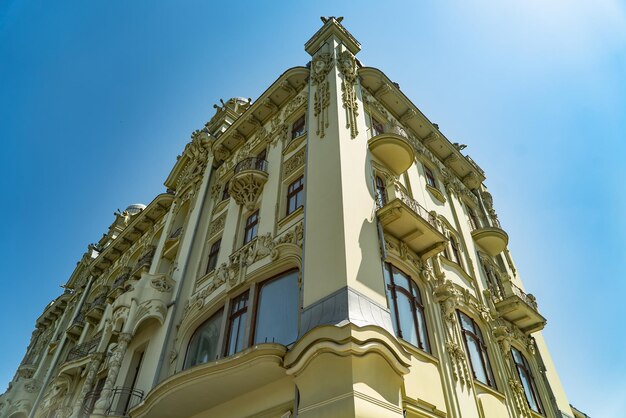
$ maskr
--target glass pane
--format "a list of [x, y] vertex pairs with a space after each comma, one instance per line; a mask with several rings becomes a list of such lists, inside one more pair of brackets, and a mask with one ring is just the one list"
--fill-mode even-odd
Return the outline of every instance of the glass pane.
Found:
[[243, 314], [233, 318], [231, 325], [229, 338], [227, 355], [231, 355], [240, 351], [243, 349], [244, 339], [245, 326], [247, 317], [247, 312], [243, 313]]
[[539, 412], [538, 406], [534, 398], [532, 388], [532, 383], [529, 376], [522, 370], [518, 369], [520, 378], [525, 394], [527, 400], [530, 408], [535, 412]]
[[393, 279], [396, 285], [404, 288], [408, 290], [410, 290], [409, 284], [409, 280], [403, 273], [398, 270], [394, 268], [392, 268], [393, 274]]
[[299, 303], [298, 272], [294, 271], [285, 276], [267, 283], [263, 285], [259, 293], [259, 299], [257, 311], [254, 343], [274, 342], [287, 345], [295, 341], [298, 333], [298, 323]]
[[218, 341], [223, 312], [221, 310], [198, 328], [195, 333], [190, 342], [189, 348], [185, 364], [185, 368], [191, 367], [195, 365], [215, 360], [218, 356]]
[[430, 352], [430, 349], [427, 334], [426, 327], [426, 323], [423, 312], [419, 307], [416, 311], [416, 314], [418, 322], [418, 330], [421, 342], [422, 342], [422, 347], [425, 351]]
[[418, 343], [416, 329], [416, 325], [414, 321], [413, 308], [410, 300], [407, 296], [400, 292], [396, 292], [397, 297], [399, 321], [403, 339], [412, 344], [418, 347]]
[[473, 322], [471, 319], [461, 312], [459, 312], [459, 315], [462, 329], [474, 332], [474, 327]]
[[476, 379], [485, 384], [489, 384], [486, 372], [483, 366], [481, 352], [478, 342], [472, 338], [466, 335], [467, 345], [471, 362], [472, 368], [474, 372]]

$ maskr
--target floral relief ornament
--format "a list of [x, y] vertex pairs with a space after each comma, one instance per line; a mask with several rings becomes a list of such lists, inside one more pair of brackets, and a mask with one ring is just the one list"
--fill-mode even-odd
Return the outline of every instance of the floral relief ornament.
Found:
[[333, 59], [330, 53], [320, 53], [313, 58], [312, 65], [313, 72], [311, 77], [314, 85], [317, 87], [314, 96], [314, 115], [317, 119], [317, 127], [316, 134], [321, 138], [325, 138], [325, 128], [329, 128], [328, 113], [328, 108], [330, 104], [330, 91], [327, 76], [331, 69], [333, 64]]
[[344, 51], [338, 55], [339, 70], [343, 76], [343, 80], [341, 85], [343, 106], [346, 111], [346, 128], [350, 128], [351, 138], [354, 139], [358, 134], [357, 124], [358, 106], [355, 87], [357, 79], [356, 59], [349, 51]]

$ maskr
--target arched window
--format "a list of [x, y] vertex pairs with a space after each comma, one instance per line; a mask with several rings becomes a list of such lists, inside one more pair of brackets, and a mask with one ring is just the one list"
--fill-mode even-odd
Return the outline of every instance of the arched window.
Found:
[[479, 328], [473, 319], [460, 311], [457, 311], [461, 329], [473, 374], [475, 379], [489, 386], [495, 388], [495, 382], [489, 361], [486, 344]]
[[384, 274], [390, 308], [395, 332], [401, 338], [427, 352], [430, 352], [424, 312], [424, 307], [420, 291], [416, 284], [412, 281], [410, 277], [389, 263], [385, 263]]
[[382, 208], [387, 202], [386, 188], [384, 180], [379, 176], [376, 176], [375, 180], [376, 186], [376, 200], [377, 206]]
[[543, 414], [543, 408], [531, 371], [530, 367], [525, 357], [516, 348], [512, 347], [511, 352], [517, 371], [521, 383], [523, 387], [526, 399], [530, 408], [537, 413]]
[[258, 295], [255, 319], [254, 338], [254, 344], [267, 342], [289, 345], [297, 339], [298, 334], [299, 300], [298, 271], [294, 270], [288, 273], [267, 281], [261, 284]]
[[184, 369], [206, 362], [212, 361], [218, 358], [219, 354], [218, 344], [223, 314], [223, 310], [220, 310], [196, 329], [189, 343], [184, 365]]

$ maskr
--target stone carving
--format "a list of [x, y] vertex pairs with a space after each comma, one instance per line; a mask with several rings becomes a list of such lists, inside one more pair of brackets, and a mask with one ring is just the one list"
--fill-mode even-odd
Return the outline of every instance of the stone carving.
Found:
[[328, 114], [328, 108], [330, 104], [330, 91], [329, 82], [327, 76], [333, 65], [333, 59], [330, 53], [320, 53], [313, 58], [312, 65], [312, 71], [311, 80], [316, 89], [314, 96], [314, 115], [317, 119], [317, 128], [316, 133], [321, 138], [325, 138], [325, 128], [329, 127]]
[[113, 353], [109, 361], [109, 370], [100, 397], [95, 405], [94, 414], [100, 414], [104, 415], [105, 411], [111, 400], [112, 394], [112, 390], [118, 375], [122, 360], [132, 336], [130, 333], [120, 333], [118, 339], [118, 344]]
[[197, 181], [202, 174], [208, 162], [209, 148], [209, 142], [204, 139], [204, 135], [199, 131], [197, 131], [192, 134], [192, 140], [186, 146], [182, 154], [179, 158], [185, 158], [185, 165], [177, 177], [175, 183], [175, 187], [178, 191], [183, 188], [189, 183]]
[[297, 170], [299, 168], [304, 165], [306, 156], [306, 148], [302, 148], [301, 150], [296, 153], [285, 162], [283, 168], [283, 177], [287, 177]]
[[163, 293], [170, 292], [173, 288], [174, 283], [173, 280], [169, 279], [164, 273], [153, 278], [150, 282], [151, 287], [152, 287], [158, 291]]
[[39, 386], [36, 381], [32, 381], [27, 383], [24, 385], [24, 390], [29, 393], [35, 393], [39, 387]]
[[283, 120], [287, 120], [291, 116], [293, 112], [307, 102], [306, 90], [303, 90], [303, 92], [294, 98], [285, 106], [282, 118]]
[[452, 362], [452, 371], [454, 379], [460, 381], [462, 385], [471, 382], [472, 376], [470, 373], [467, 362], [465, 352], [458, 343], [451, 341], [446, 341], [445, 346], [446, 350]]
[[81, 412], [82, 406], [86, 396], [92, 389], [93, 384], [96, 376], [101, 364], [102, 359], [102, 355], [96, 354], [92, 359], [88, 366], [86, 378], [80, 393], [74, 405], [72, 413], [71, 418], [78, 418], [81, 416]]
[[508, 382], [510, 388], [514, 395], [515, 405], [518, 410], [520, 418], [532, 418], [532, 415], [529, 409], [525, 396], [524, 389], [521, 383], [517, 380], [511, 377]]
[[216, 234], [224, 229], [226, 218], [226, 212], [224, 212], [218, 217], [212, 221], [209, 228], [209, 232], [208, 237], [212, 237]]
[[364, 92], [364, 99], [370, 107], [372, 107], [376, 109], [376, 110], [385, 120], [386, 121], [390, 120], [390, 116], [388, 112], [384, 106], [370, 94], [367, 90], [363, 90]]
[[252, 211], [254, 208], [257, 200], [261, 193], [267, 177], [258, 176], [252, 173], [245, 173], [247, 174], [240, 175], [232, 179], [229, 186], [229, 190], [233, 198], [238, 205], [246, 207], [247, 210]]
[[343, 106], [346, 111], [346, 128], [350, 129], [351, 138], [354, 139], [358, 134], [357, 124], [358, 110], [358, 105], [355, 87], [358, 78], [355, 57], [348, 51], [344, 51], [338, 55], [338, 64], [340, 72], [343, 76], [343, 80], [341, 85]]

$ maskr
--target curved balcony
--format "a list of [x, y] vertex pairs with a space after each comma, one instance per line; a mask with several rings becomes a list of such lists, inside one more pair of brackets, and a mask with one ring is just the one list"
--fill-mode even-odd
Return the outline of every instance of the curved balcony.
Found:
[[511, 282], [507, 280], [502, 283], [502, 290], [494, 295], [494, 303], [497, 311], [505, 319], [514, 324], [527, 334], [534, 332], [539, 331], [545, 327], [546, 320], [538, 311], [538, 307], [535, 297], [531, 294], [527, 294]]
[[163, 257], [164, 257], [172, 262], [177, 253], [181, 236], [183, 232], [183, 227], [181, 226], [174, 230], [167, 238], [164, 245], [163, 252]]
[[[134, 418], [151, 417], [149, 418], [191, 417], [246, 394], [265, 385], [278, 381], [286, 377], [286, 370], [282, 362], [287, 348], [280, 344], [258, 344], [229, 357], [195, 366], [180, 372], [163, 381], [149, 392], [143, 401], [136, 407], [132, 409], [131, 413]], [[294, 386], [289, 386], [286, 393], [292, 393]], [[210, 414], [206, 416], [219, 416]]]
[[381, 133], [371, 138], [368, 142], [368, 146], [371, 152], [376, 158], [397, 175], [404, 173], [413, 164], [415, 157], [415, 153], [410, 143], [403, 137], [397, 134], [390, 132]]
[[263, 189], [264, 184], [267, 182], [268, 174], [267, 168], [268, 164], [266, 160], [259, 158], [248, 158], [239, 162], [234, 169], [234, 174], [229, 185], [229, 192], [238, 205], [244, 206], [249, 210], [253, 210], [257, 200]]
[[493, 220], [491, 226], [485, 218], [477, 218], [470, 221], [471, 234], [475, 242], [491, 256], [496, 256], [504, 250], [508, 244], [508, 235], [501, 227], [497, 220]]
[[396, 189], [394, 198], [387, 202], [380, 202], [384, 204], [376, 211], [384, 230], [405, 243], [412, 250], [419, 255], [422, 259], [426, 259], [444, 250], [447, 239], [440, 230], [434, 214], [430, 213], [417, 202], [411, 198], [402, 191]]
[[104, 292], [97, 297], [93, 300], [87, 309], [85, 313], [85, 319], [93, 325], [97, 325], [102, 317], [106, 306], [106, 300], [107, 292]]
[[69, 336], [73, 338], [78, 338], [82, 332], [85, 325], [85, 319], [84, 312], [80, 312], [73, 320], [69, 327], [68, 327], [66, 331]]

